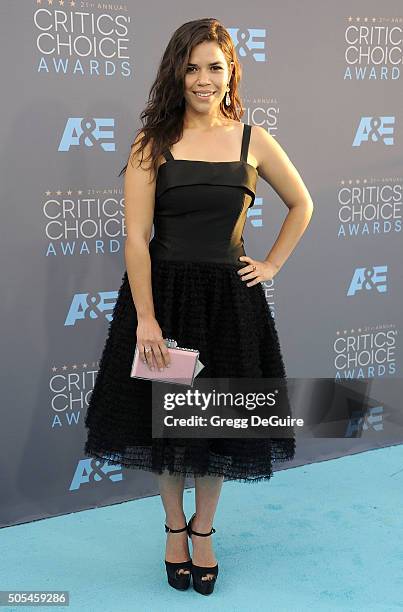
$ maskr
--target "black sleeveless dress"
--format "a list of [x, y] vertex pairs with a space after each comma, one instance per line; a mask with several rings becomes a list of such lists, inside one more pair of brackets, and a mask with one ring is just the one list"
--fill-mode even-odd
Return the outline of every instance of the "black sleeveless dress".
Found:
[[[159, 168], [156, 185], [154, 224], [154, 235], [149, 245], [152, 275], [152, 286], [155, 314], [164, 338], [174, 338], [180, 346], [196, 348], [200, 351], [200, 360], [205, 366], [197, 377], [264, 377], [287, 378], [276, 329], [261, 283], [248, 287], [236, 271], [247, 264], [237, 259], [245, 253], [242, 234], [248, 209], [254, 204], [258, 174], [256, 168], [247, 163], [251, 126], [244, 124], [240, 161], [212, 162], [174, 159], [169, 150], [164, 153], [166, 161]], [[85, 455], [130, 467], [161, 473], [166, 469], [171, 473], [193, 476], [213, 475], [243, 482], [254, 482], [271, 479], [273, 462], [291, 460], [295, 453], [295, 438], [255, 439], [153, 439], [151, 423], [151, 381], [130, 378], [130, 372], [136, 345], [137, 317], [126, 270], [118, 294], [85, 419], [88, 435], [84, 449]]]

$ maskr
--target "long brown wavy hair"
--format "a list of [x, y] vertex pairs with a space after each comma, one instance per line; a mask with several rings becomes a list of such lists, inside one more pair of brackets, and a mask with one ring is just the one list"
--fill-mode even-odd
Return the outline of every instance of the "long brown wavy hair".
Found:
[[[220, 108], [222, 116], [240, 121], [245, 109], [241, 102], [238, 90], [239, 83], [242, 75], [242, 69], [237, 57], [234, 45], [230, 35], [226, 29], [216, 18], [203, 18], [184, 23], [174, 32], [165, 50], [154, 82], [151, 87], [147, 105], [140, 115], [142, 127], [137, 130], [132, 146], [128, 161], [136, 154], [141, 151], [141, 158], [139, 166], [143, 163], [143, 154], [146, 146], [150, 142], [150, 154], [146, 159], [152, 162], [151, 167], [156, 177], [158, 166], [158, 160], [164, 151], [180, 140], [183, 130], [183, 120], [185, 109], [185, 100], [183, 95], [186, 70], [193, 47], [204, 41], [216, 41], [227, 59], [228, 68], [233, 60], [234, 65], [229, 84], [230, 105], [226, 106], [221, 101]], [[137, 138], [143, 131], [138, 150], [132, 150]], [[118, 176], [126, 172], [127, 163]]]

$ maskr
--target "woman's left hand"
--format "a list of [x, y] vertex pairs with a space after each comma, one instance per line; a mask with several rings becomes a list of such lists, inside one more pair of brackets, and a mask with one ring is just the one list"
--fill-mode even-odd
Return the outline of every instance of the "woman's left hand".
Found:
[[241, 277], [242, 282], [252, 279], [250, 283], [245, 283], [249, 287], [255, 285], [260, 282], [270, 280], [275, 276], [277, 269], [275, 265], [267, 261], [263, 261], [255, 260], [248, 256], [241, 256], [238, 260], [245, 261], [250, 265], [245, 266], [238, 271], [238, 273]]

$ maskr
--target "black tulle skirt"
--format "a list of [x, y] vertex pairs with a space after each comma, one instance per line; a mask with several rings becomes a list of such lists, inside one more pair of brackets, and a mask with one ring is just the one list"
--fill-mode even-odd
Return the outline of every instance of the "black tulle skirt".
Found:
[[[130, 468], [141, 469], [161, 474], [165, 470], [172, 474], [192, 476], [212, 475], [242, 482], [269, 480], [273, 473], [273, 462], [292, 460], [295, 453], [295, 438], [253, 439], [192, 439], [152, 438], [151, 407], [151, 381], [130, 378], [130, 372], [136, 345], [137, 319], [126, 270], [118, 294], [85, 419], [88, 434], [84, 450], [86, 456], [102, 459]], [[197, 377], [262, 377], [287, 378], [275, 324], [260, 283], [250, 287], [237, 274], [237, 264], [208, 262], [152, 260], [152, 287], [155, 313], [164, 337], [174, 338], [180, 346], [196, 348], [200, 351], [200, 360], [205, 366]]]

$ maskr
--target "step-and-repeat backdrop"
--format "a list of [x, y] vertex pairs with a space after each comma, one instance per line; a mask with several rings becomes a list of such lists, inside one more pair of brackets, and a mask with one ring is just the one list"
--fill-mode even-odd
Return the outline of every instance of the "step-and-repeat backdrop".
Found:
[[[401, 243], [403, 154], [402, 89], [402, 18], [400, 2], [357, 2], [352, 13], [348, 3], [295, 2], [234, 4], [206, 2], [201, 10], [177, 1], [167, 3], [81, 3], [71, 0], [25, 0], [3, 2], [0, 9], [2, 82], [1, 109], [1, 237], [2, 313], [1, 526], [8, 525], [158, 493], [153, 473], [129, 469], [84, 457], [84, 418], [116, 296], [125, 267], [123, 243], [125, 239], [123, 177], [117, 177], [125, 163], [165, 46], [174, 30], [183, 22], [209, 15], [220, 19], [230, 32], [243, 68], [242, 96], [246, 111], [241, 121], [265, 127], [280, 142], [304, 180], [316, 205], [312, 220], [298, 247], [273, 281], [262, 284], [280, 335], [288, 377], [372, 378], [374, 399], [358, 438], [304, 439], [298, 444], [295, 461], [274, 466], [281, 469], [403, 442], [402, 426], [387, 412], [396, 398], [388, 398], [386, 379], [397, 380], [401, 371], [402, 279]], [[247, 254], [262, 259], [274, 242], [288, 209], [270, 186], [260, 178], [255, 206], [250, 210], [244, 235]]]

